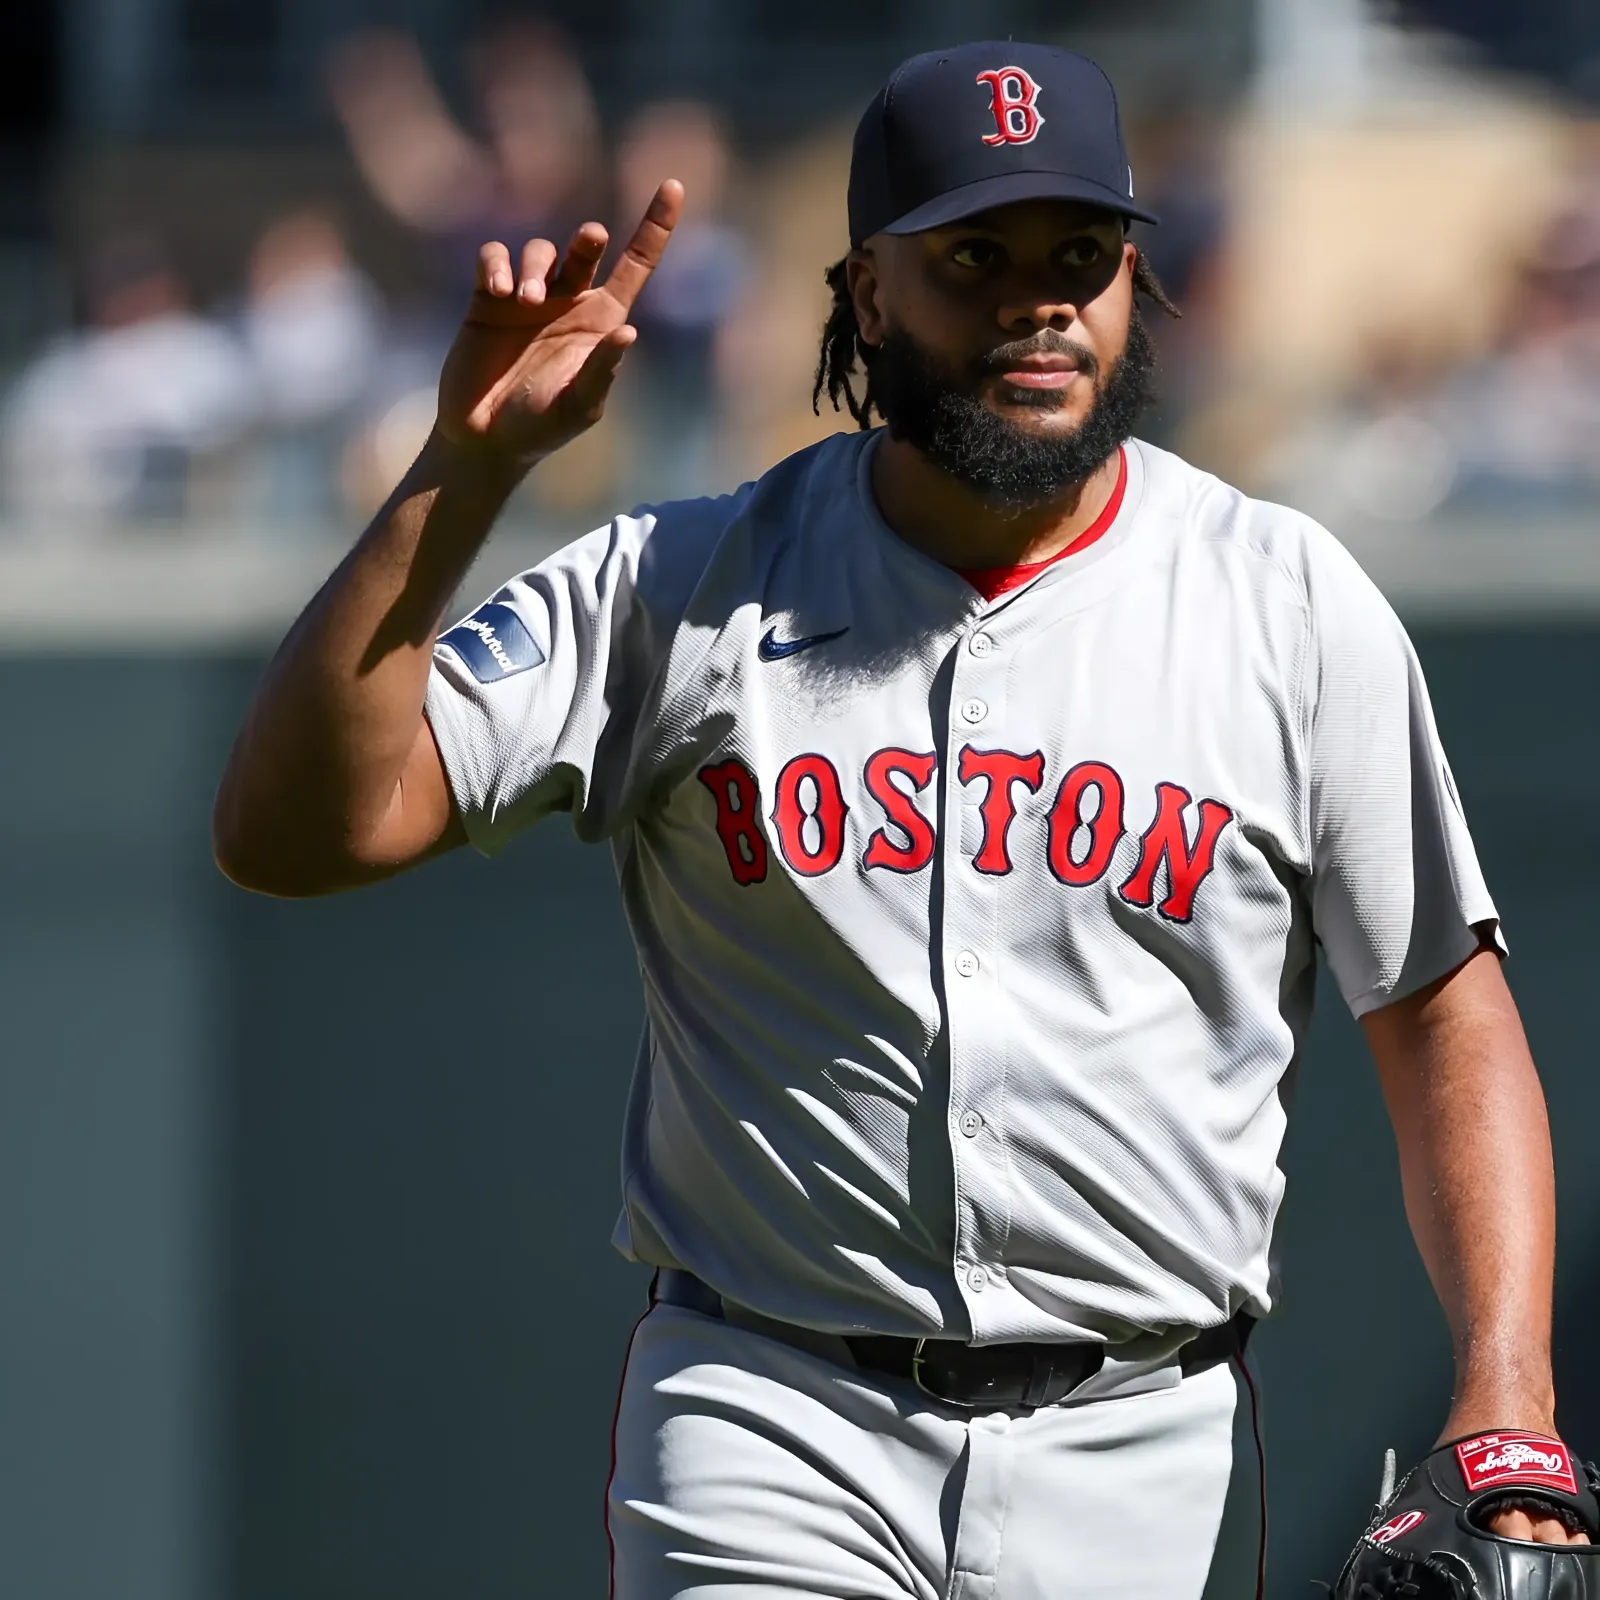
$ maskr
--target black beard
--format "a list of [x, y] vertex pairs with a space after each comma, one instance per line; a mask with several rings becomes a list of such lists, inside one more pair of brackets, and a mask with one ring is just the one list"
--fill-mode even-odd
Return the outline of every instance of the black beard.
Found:
[[[1131, 434], [1140, 415], [1152, 401], [1155, 353], [1137, 306], [1132, 309], [1126, 349], [1109, 371], [1083, 421], [1069, 433], [1043, 436], [1026, 431], [986, 406], [979, 393], [983, 381], [1011, 369], [1027, 355], [1070, 354], [1092, 383], [1100, 365], [1089, 350], [1048, 329], [1026, 340], [1004, 345], [975, 360], [964, 377], [953, 373], [906, 331], [892, 328], [872, 356], [869, 375], [871, 400], [883, 417], [891, 437], [909, 444], [930, 462], [995, 508], [1020, 510], [1052, 501], [1090, 478]], [[1019, 391], [1029, 397], [1013, 401], [1046, 410], [1063, 404], [1058, 392]]]

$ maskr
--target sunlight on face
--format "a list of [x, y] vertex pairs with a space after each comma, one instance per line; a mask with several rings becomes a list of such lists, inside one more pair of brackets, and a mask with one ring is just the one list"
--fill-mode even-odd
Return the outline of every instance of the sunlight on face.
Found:
[[903, 330], [954, 376], [964, 376], [989, 408], [1031, 430], [1046, 432], [1076, 427], [1091, 407], [1099, 387], [1126, 346], [1132, 302], [1132, 268], [1137, 252], [1126, 241], [1123, 219], [1114, 213], [1073, 202], [1043, 200], [1012, 203], [944, 227], [910, 235], [875, 235], [857, 255], [856, 304], [865, 339], [878, 344], [889, 329]]

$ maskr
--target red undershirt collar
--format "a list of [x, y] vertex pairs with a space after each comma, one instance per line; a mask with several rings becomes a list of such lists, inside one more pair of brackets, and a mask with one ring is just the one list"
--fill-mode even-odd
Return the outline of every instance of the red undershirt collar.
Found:
[[956, 572], [976, 589], [986, 601], [992, 601], [1026, 584], [1049, 567], [1085, 549], [1101, 538], [1114, 523], [1123, 501], [1128, 475], [1125, 447], [1119, 447], [1117, 479], [1113, 490], [1104, 508], [1091, 525], [1054, 556], [1039, 562], [980, 568], [954, 568]]

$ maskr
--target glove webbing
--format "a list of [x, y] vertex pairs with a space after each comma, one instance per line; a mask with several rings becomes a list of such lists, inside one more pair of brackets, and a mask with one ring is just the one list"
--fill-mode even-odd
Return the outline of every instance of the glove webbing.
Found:
[[1459, 1576], [1441, 1563], [1426, 1558], [1420, 1562], [1408, 1562], [1382, 1575], [1381, 1588], [1370, 1581], [1363, 1582], [1358, 1593], [1358, 1600], [1473, 1600]]

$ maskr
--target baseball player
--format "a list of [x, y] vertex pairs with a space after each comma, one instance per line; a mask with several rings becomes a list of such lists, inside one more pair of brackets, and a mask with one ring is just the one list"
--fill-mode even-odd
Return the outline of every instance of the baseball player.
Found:
[[[658, 1271], [622, 1380], [607, 1523], [618, 1599], [1196, 1600], [1206, 1584], [1231, 1467], [1236, 1367], [1250, 1323], [1272, 1309], [1280, 1142], [1312, 1002], [1316, 944], [1371, 1043], [1397, 1138], [1409, 1219], [1455, 1337], [1456, 1389], [1440, 1438], [1465, 1443], [1493, 1493], [1474, 1502], [1487, 1540], [1567, 1549], [1597, 1530], [1555, 1431], [1549, 1352], [1554, 1201], [1544, 1101], [1500, 966], [1499, 931], [1409, 641], [1374, 587], [1328, 533], [1133, 438], [1152, 364], [1136, 297], [1166, 303], [1126, 224], [1145, 220], [1105, 75], [1064, 49], [986, 42], [915, 57], [898, 68], [860, 121], [817, 387], [859, 422], [725, 497], [635, 509], [566, 547], [440, 633], [440, 617], [517, 480], [595, 421], [630, 342], [629, 308], [667, 247], [683, 191], [667, 180], [603, 283], [604, 230], [481, 250], [476, 291], [441, 378], [437, 425], [418, 461], [280, 647], [239, 736], [216, 803], [216, 855], [237, 883], [278, 896], [330, 893], [382, 878], [468, 842], [488, 856], [552, 811], [611, 848], [638, 956], [647, 1013], [625, 1127], [618, 1249]], [[1550, 1465], [1507, 1467], [1503, 1435]]]

